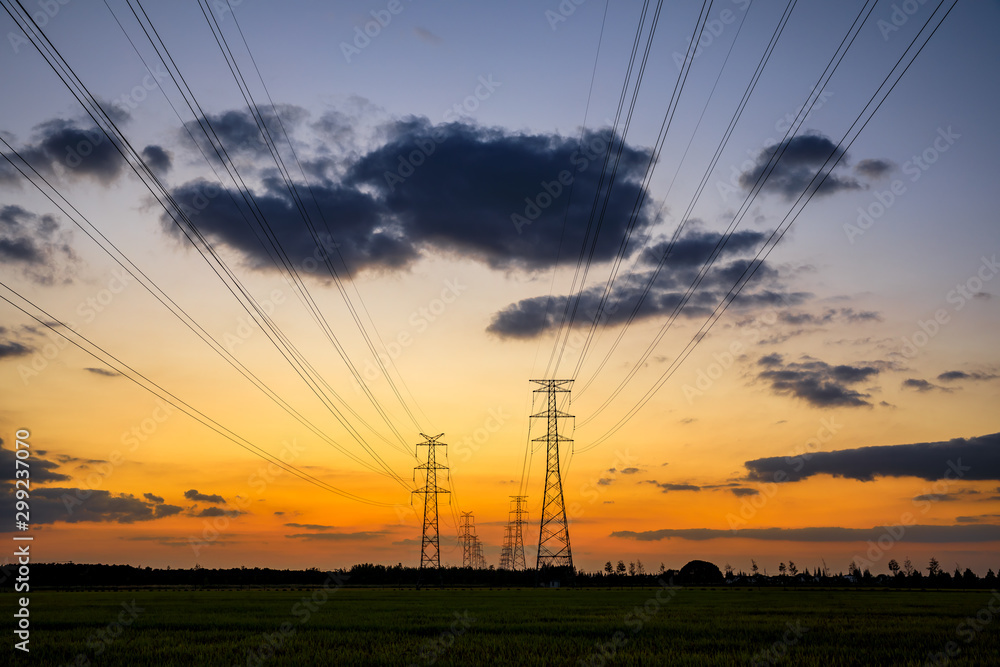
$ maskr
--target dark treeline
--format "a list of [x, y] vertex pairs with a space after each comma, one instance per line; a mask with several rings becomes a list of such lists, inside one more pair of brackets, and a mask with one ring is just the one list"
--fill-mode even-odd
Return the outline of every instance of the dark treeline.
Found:
[[[641, 561], [613, 564], [609, 561], [602, 570], [595, 572], [577, 571], [572, 573], [562, 569], [517, 571], [450, 567], [425, 571], [402, 565], [359, 564], [346, 569], [324, 571], [315, 568], [303, 570], [283, 570], [264, 568], [209, 569], [198, 567], [187, 569], [160, 569], [122, 565], [55, 563], [37, 563], [30, 566], [30, 588], [81, 589], [159, 587], [206, 588], [275, 588], [355, 586], [395, 587], [434, 586], [467, 587], [526, 587], [549, 586], [602, 587], [645, 587], [663, 585], [686, 585], [744, 587], [800, 587], [959, 588], [996, 588], [997, 577], [991, 568], [982, 578], [969, 569], [947, 572], [932, 558], [925, 574], [906, 561], [904, 567], [890, 561], [891, 574], [872, 575], [870, 571], [852, 563], [847, 572], [832, 573], [824, 566], [800, 571], [794, 563], [781, 564], [777, 576], [758, 571], [755, 561], [750, 573], [735, 571], [727, 565], [724, 572], [712, 563], [694, 560], [679, 570], [667, 569], [661, 564], [655, 572], [647, 572]], [[12, 591], [18, 579], [17, 565], [11, 564], [0, 568], [0, 590]]]

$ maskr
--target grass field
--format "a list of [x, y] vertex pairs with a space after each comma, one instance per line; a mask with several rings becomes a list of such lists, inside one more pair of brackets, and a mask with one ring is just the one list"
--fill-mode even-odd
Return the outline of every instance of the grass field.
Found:
[[[898, 591], [663, 589], [648, 589], [381, 590], [346, 588], [293, 591], [203, 591], [33, 592], [30, 597], [31, 623], [30, 657], [9, 647], [13, 664], [76, 665], [382, 665], [734, 665], [759, 664], [810, 665], [925, 665], [932, 654], [940, 654], [936, 665], [1000, 665], [1000, 620], [988, 605], [1000, 611], [1000, 597], [989, 591]], [[13, 595], [3, 595], [5, 609], [15, 609]]]

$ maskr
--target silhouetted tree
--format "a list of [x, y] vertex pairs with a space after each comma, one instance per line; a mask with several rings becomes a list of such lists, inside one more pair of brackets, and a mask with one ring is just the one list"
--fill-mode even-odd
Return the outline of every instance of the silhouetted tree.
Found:
[[785, 576], [786, 570], [786, 566], [784, 562], [780, 562], [782, 563], [779, 563], [779, 575], [783, 577]]
[[791, 576], [794, 577], [798, 574], [798, 569], [794, 562], [790, 560], [788, 564], [788, 571]]
[[641, 561], [642, 560], [637, 559], [636, 564], [636, 573], [640, 576], [644, 576], [645, 572], [644, 567]]
[[614, 570], [613, 566], [610, 560], [605, 563], [604, 569], [605, 573], [609, 576], [613, 574]]
[[928, 565], [928, 577], [933, 578], [940, 576], [942, 572], [940, 566], [939, 562], [932, 556]]
[[624, 575], [626, 572], [626, 566], [623, 560], [619, 560], [616, 566], [616, 573], [619, 575]]
[[900, 570], [900, 565], [895, 559], [891, 559], [888, 564], [888, 568], [894, 577], [899, 575]]
[[909, 558], [904, 558], [903, 569], [905, 574], [908, 578], [912, 576], [916, 570], [913, 566]]
[[757, 564], [754, 559], [751, 560], [752, 566], [752, 571], [754, 576], [757, 576], [759, 569]]
[[628, 567], [628, 572], [630, 576], [634, 577], [636, 574], [636, 567], [634, 562], [630, 560]]

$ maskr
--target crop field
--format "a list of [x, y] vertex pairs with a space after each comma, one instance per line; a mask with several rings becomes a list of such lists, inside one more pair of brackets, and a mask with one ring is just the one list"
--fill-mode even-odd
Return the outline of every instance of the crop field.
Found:
[[[9, 648], [12, 664], [77, 665], [436, 665], [861, 665], [996, 665], [1000, 659], [1000, 595], [991, 591], [925, 591], [663, 588], [623, 589], [330, 589], [218, 591], [139, 590], [106, 592], [31, 592], [31, 657]], [[5, 594], [5, 608], [11, 609], [14, 601]]]

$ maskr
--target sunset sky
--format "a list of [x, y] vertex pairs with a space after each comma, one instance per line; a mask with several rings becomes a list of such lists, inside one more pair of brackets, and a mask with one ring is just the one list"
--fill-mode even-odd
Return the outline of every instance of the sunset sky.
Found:
[[[0, 14], [0, 289], [0, 466], [13, 478], [15, 431], [30, 429], [35, 559], [180, 567], [343, 567], [359, 562], [419, 564], [422, 505], [411, 493], [421, 432], [448, 443], [441, 511], [442, 564], [461, 564], [458, 513], [473, 511], [488, 563], [497, 565], [511, 494], [528, 494], [527, 561], [534, 564], [546, 453], [527, 444], [544, 432], [531, 378], [575, 379], [561, 463], [575, 566], [593, 571], [618, 558], [677, 568], [695, 557], [749, 571], [752, 559], [772, 573], [781, 561], [846, 571], [852, 559], [868, 559], [873, 573], [886, 572], [889, 559], [985, 572], [1000, 567], [1000, 285], [998, 204], [1000, 4], [936, 2], [798, 2], [783, 22], [784, 3], [722, 0], [665, 4], [656, 16], [639, 2], [363, 2], [174, 2], [42, 3], [23, 2], [53, 47], [128, 143], [106, 136], [8, 13]], [[4, 531], [14, 524], [12, 485], [4, 486]], [[266, 316], [267, 333], [244, 307], [246, 294]], [[721, 317], [716, 308], [759, 266]], [[116, 146], [148, 168], [141, 180]], [[292, 466], [283, 472], [258, 455], [261, 451]], [[812, 177], [837, 163], [817, 191]], [[696, 29], [702, 46], [684, 58]]]

